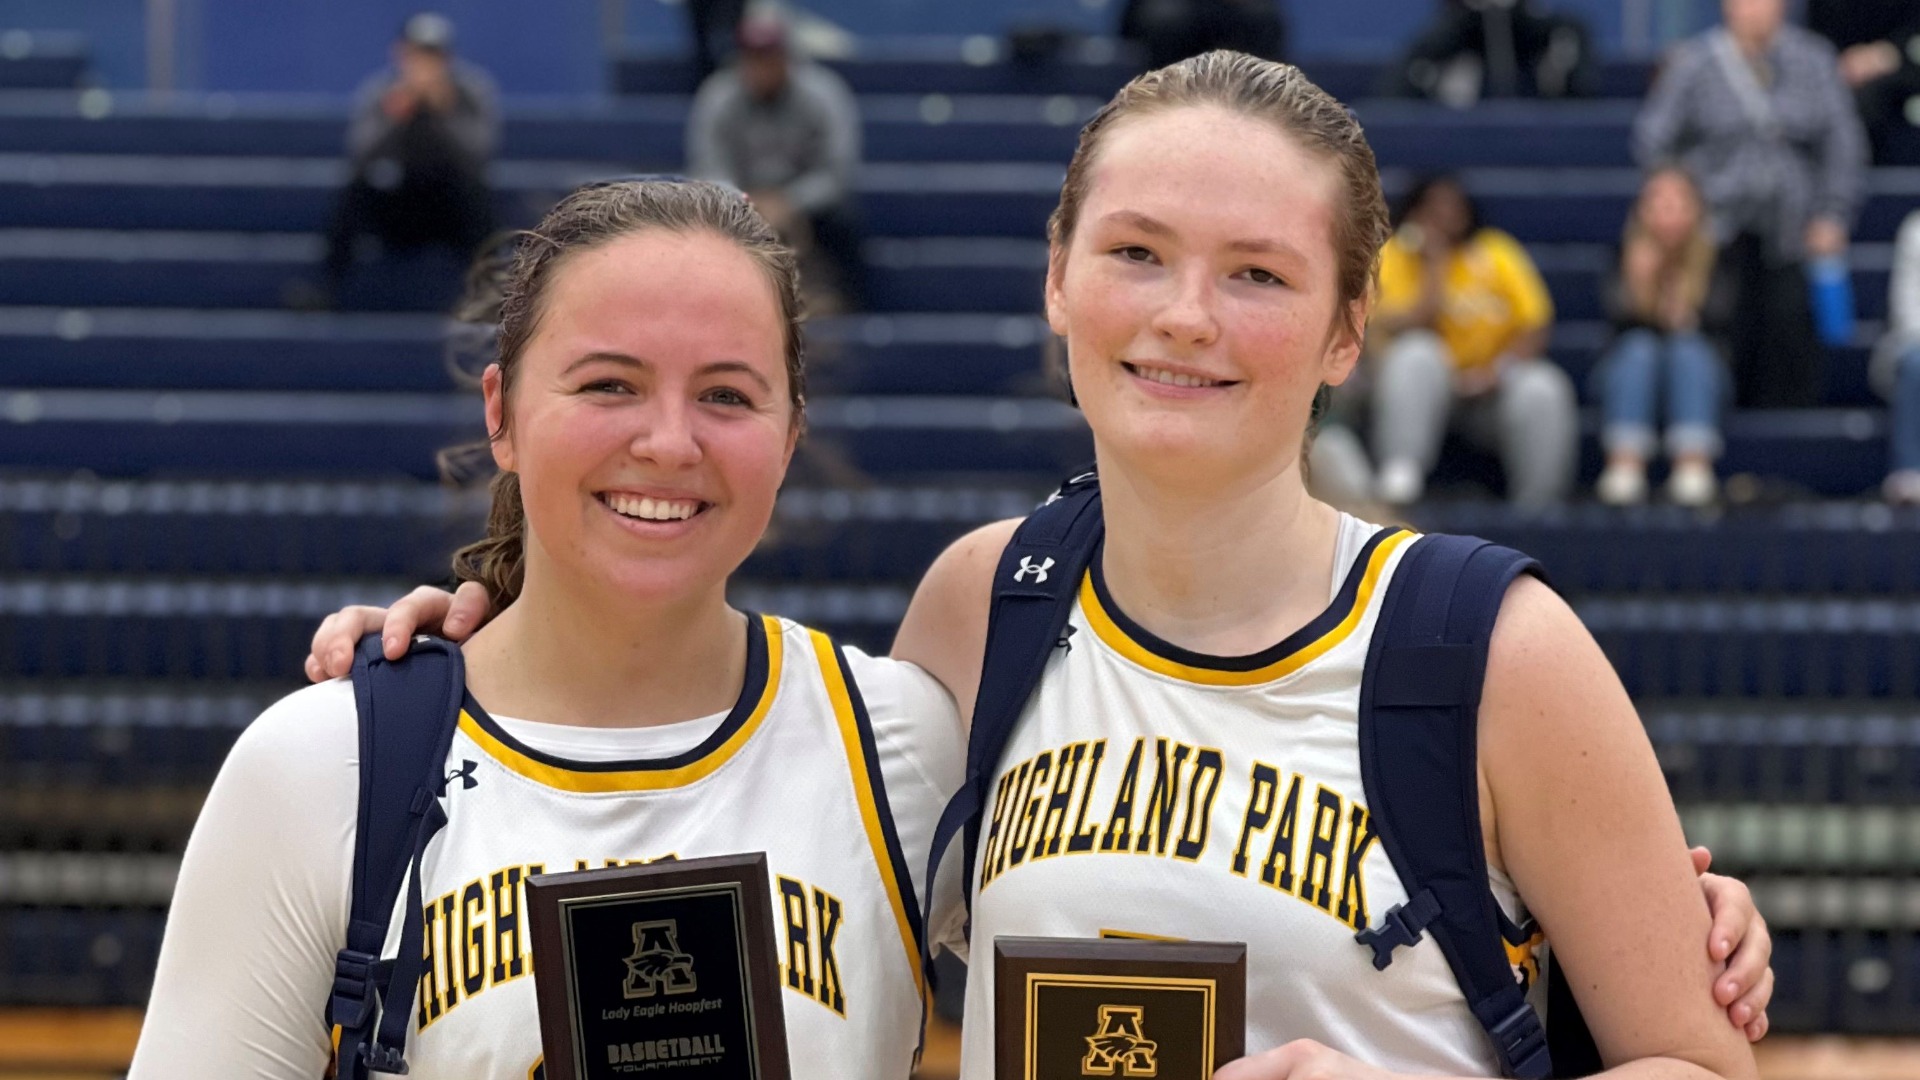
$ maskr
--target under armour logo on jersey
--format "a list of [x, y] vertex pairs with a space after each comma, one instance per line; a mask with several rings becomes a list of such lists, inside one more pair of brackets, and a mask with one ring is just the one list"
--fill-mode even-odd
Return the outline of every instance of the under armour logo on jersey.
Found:
[[446, 779], [449, 784], [455, 779], [459, 779], [462, 783], [462, 790], [469, 790], [477, 787], [477, 780], [473, 775], [477, 767], [477, 761], [462, 759], [461, 768], [450, 772]]
[[1033, 574], [1032, 580], [1036, 583], [1044, 583], [1048, 578], [1048, 572], [1055, 564], [1055, 560], [1051, 557], [1046, 557], [1037, 566], [1033, 562], [1031, 556], [1023, 556], [1020, 560], [1018, 569], [1013, 573], [1013, 578], [1016, 583], [1026, 582], [1028, 574]]
[[1055, 641], [1055, 648], [1062, 649], [1070, 653], [1072, 647], [1071, 638], [1078, 628], [1070, 624], [1063, 627], [1063, 634]]

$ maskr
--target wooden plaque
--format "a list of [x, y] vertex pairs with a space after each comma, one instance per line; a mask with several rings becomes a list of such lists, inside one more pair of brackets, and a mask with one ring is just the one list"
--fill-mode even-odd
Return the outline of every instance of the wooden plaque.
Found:
[[1233, 943], [1113, 939], [1001, 937], [994, 941], [996, 1080], [1080, 1080], [1085, 1077], [1152, 1078], [1156, 1080], [1210, 1080], [1215, 1069], [1244, 1055], [1245, 1033], [1245, 944]]
[[625, 1080], [656, 1071], [680, 1080], [789, 1080], [789, 1064], [778, 979], [768, 872], [764, 852], [534, 876], [525, 889], [547, 1080]]

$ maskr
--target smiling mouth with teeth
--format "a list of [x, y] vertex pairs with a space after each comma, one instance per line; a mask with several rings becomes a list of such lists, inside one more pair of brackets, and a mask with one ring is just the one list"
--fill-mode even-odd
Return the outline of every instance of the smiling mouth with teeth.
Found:
[[1185, 388], [1217, 388], [1238, 385], [1236, 380], [1217, 380], [1156, 368], [1123, 362], [1122, 366], [1131, 374], [1146, 380], [1169, 386]]
[[610, 493], [602, 493], [600, 500], [618, 515], [635, 519], [653, 521], [679, 521], [688, 519], [707, 509], [711, 504], [696, 500], [674, 500]]

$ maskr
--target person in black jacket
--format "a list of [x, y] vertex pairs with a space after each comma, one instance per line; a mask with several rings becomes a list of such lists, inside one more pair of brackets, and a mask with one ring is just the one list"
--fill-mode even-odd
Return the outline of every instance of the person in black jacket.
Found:
[[1590, 32], [1578, 18], [1543, 10], [1530, 0], [1441, 0], [1435, 17], [1412, 42], [1402, 60], [1390, 69], [1383, 91], [1391, 96], [1430, 97], [1461, 108], [1483, 97], [1565, 97], [1590, 95], [1594, 79]]
[[360, 238], [372, 235], [388, 250], [444, 245], [466, 260], [486, 241], [496, 227], [484, 171], [499, 141], [500, 125], [495, 84], [483, 70], [452, 56], [453, 26], [444, 16], [426, 11], [408, 19], [392, 49], [393, 65], [367, 78], [358, 91], [346, 142], [353, 175], [336, 203], [328, 230], [324, 286], [296, 283], [289, 287], [289, 300], [297, 307], [333, 307], [355, 260]]
[[1270, 60], [1282, 60], [1287, 45], [1287, 28], [1277, 0], [1128, 0], [1122, 14], [1119, 37], [1140, 43], [1146, 50], [1150, 67], [1159, 68], [1214, 49], [1230, 49]]
[[1872, 144], [1876, 164], [1920, 164], [1920, 6], [1909, 0], [1808, 0], [1807, 27], [1830, 40], [1838, 51], [1841, 76], [1854, 91], [1856, 103]]

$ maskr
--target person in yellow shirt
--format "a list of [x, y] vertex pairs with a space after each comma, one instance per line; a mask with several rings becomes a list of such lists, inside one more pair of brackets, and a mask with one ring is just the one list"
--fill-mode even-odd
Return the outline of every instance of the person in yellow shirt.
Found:
[[1421, 181], [1406, 197], [1397, 230], [1382, 250], [1379, 297], [1368, 340], [1375, 362], [1371, 428], [1380, 465], [1374, 494], [1389, 504], [1408, 504], [1420, 498], [1449, 426], [1501, 454], [1510, 501], [1534, 506], [1563, 500], [1571, 486], [1576, 460], [1578, 420], [1574, 387], [1564, 371], [1544, 357], [1554, 311], [1545, 284], [1521, 245], [1509, 234], [1480, 224], [1476, 208], [1457, 180], [1442, 175]]

